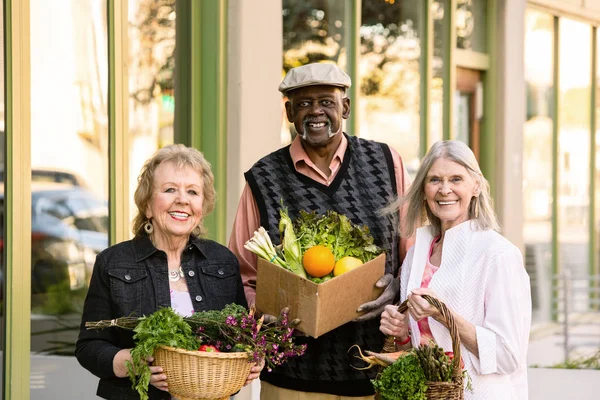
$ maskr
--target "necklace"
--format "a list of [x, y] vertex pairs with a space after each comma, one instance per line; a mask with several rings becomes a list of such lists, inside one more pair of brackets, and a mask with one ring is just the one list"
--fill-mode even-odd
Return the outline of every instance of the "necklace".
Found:
[[169, 270], [169, 281], [173, 282], [177, 282], [178, 281], [185, 276], [184, 275], [184, 274], [181, 266], [180, 265], [178, 270]]

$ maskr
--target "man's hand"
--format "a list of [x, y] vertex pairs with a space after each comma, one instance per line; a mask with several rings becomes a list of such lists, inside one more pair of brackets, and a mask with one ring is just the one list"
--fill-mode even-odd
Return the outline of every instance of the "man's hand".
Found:
[[374, 285], [379, 288], [385, 288], [381, 294], [376, 300], [366, 303], [365, 303], [358, 307], [357, 312], [361, 312], [365, 311], [365, 314], [355, 319], [354, 322], [363, 322], [380, 316], [386, 305], [391, 304], [398, 294], [399, 296], [400, 281], [399, 277], [394, 277], [391, 273], [387, 273]]

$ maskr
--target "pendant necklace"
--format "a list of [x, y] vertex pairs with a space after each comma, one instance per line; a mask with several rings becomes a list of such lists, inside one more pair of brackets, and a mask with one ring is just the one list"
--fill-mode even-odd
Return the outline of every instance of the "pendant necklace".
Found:
[[184, 274], [181, 266], [180, 265], [178, 270], [169, 270], [169, 281], [173, 282], [177, 282], [178, 281], [185, 276], [184, 275]]

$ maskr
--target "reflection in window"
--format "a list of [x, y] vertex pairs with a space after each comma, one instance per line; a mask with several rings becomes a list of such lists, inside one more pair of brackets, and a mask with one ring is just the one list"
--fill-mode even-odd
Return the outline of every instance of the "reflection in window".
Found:
[[[316, 62], [333, 62], [345, 70], [347, 65], [347, 47], [348, 31], [350, 24], [345, 18], [351, 6], [349, 1], [331, 0], [283, 0], [282, 5], [283, 31], [283, 74], [287, 73], [291, 68]], [[282, 99], [282, 123], [281, 140], [282, 144], [288, 144], [295, 135], [294, 125], [287, 121], [284, 105], [286, 99]]]
[[444, 96], [443, 92], [444, 76], [444, 49], [449, 45], [447, 31], [448, 17], [445, 12], [450, 6], [450, 0], [434, 0], [430, 11], [433, 19], [434, 37], [433, 55], [432, 64], [431, 98], [430, 105], [430, 128], [428, 140], [429, 144], [432, 144], [443, 139], [443, 106]]
[[524, 217], [523, 232], [525, 244], [525, 254], [526, 268], [531, 278], [534, 318], [550, 319], [552, 269], [551, 265], [552, 257], [552, 192], [553, 178], [552, 174], [553, 158], [552, 148], [553, 126], [553, 84], [554, 80], [553, 61], [553, 51], [554, 19], [552, 15], [532, 10], [526, 10], [525, 47], [525, 73], [527, 100], [526, 121], [523, 134], [523, 209]]
[[[558, 213], [560, 264], [560, 271], [570, 270], [574, 278], [586, 277], [589, 272], [588, 260], [589, 244], [589, 227], [590, 131], [591, 69], [591, 25], [561, 17], [559, 33], [560, 58], [559, 63], [559, 97], [559, 132], [558, 167], [559, 171], [558, 202], [559, 208]], [[586, 281], [578, 281], [573, 288], [574, 299], [573, 310], [586, 305], [588, 294]]]
[[420, 60], [422, 53], [421, 43], [422, 9], [420, 2], [375, 2], [367, 1], [362, 3], [360, 36], [361, 40], [359, 73], [360, 89], [360, 137], [381, 141], [389, 144], [402, 155], [410, 173], [414, 173], [418, 167], [420, 155]]
[[[595, 158], [595, 169], [594, 173], [595, 187], [595, 193], [594, 197], [595, 201], [595, 215], [596, 219], [595, 224], [595, 228], [597, 237], [600, 237], [600, 157], [600, 96], [596, 96], [595, 113], [596, 126], [595, 139], [596, 146], [594, 150]], [[597, 239], [593, 244], [596, 257], [596, 265], [593, 266], [592, 274], [600, 278], [600, 246]], [[595, 294], [592, 296], [595, 301], [595, 308], [597, 311], [600, 307], [600, 280], [597, 280], [595, 286]], [[600, 30], [596, 30], [597, 59], [596, 66], [600, 65]], [[600, 68], [596, 67], [596, 88], [600, 88]]]
[[470, 50], [478, 52], [486, 52], [487, 48], [486, 44], [487, 36], [486, 14], [487, 0], [456, 0], [457, 7], [456, 12], [456, 30], [457, 48], [462, 49]]
[[[108, 134], [107, 99], [108, 73], [106, 0], [54, 1], [32, 0], [30, 7], [31, 53], [31, 165], [32, 171], [31, 258], [31, 380], [42, 383], [31, 386], [31, 398], [58, 398], [64, 395], [65, 387], [58, 384], [53, 387], [43, 382], [67, 382], [74, 387], [86, 380], [86, 372], [81, 369], [73, 356], [74, 345], [78, 335], [82, 309], [96, 254], [108, 246]], [[70, 357], [51, 357], [47, 355], [64, 355]], [[66, 377], [67, 370], [76, 372]], [[61, 392], [52, 391], [59, 387]]]
[[137, 185], [137, 178], [144, 163], [155, 151], [164, 146], [174, 142], [174, 89], [176, 0], [157, 1], [153, 0], [129, 0], [128, 28], [130, 61], [129, 70], [129, 89], [130, 97], [129, 110], [130, 158], [129, 171], [129, 181], [130, 217], [134, 216], [136, 209], [133, 199], [133, 194]]

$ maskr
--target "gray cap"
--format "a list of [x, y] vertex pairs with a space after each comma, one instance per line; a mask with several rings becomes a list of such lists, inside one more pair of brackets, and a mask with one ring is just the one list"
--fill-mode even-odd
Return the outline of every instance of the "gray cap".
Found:
[[291, 69], [286, 75], [279, 87], [279, 91], [286, 95], [290, 91], [301, 87], [322, 85], [342, 87], [347, 90], [351, 85], [351, 79], [344, 71], [335, 64], [327, 63], [313, 63]]

